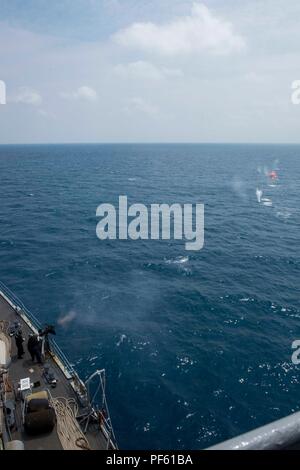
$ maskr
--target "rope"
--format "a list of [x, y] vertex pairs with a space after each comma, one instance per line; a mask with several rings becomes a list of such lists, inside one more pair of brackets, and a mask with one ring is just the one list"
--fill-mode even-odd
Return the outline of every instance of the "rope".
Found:
[[90, 446], [78, 423], [76, 419], [77, 407], [76, 403], [73, 399], [59, 398], [52, 398], [52, 396], [50, 401], [51, 405], [55, 411], [57, 420], [57, 432], [62, 446], [64, 450], [91, 450]]
[[8, 374], [5, 374], [3, 377], [4, 389], [6, 393], [12, 393], [14, 390], [12, 383], [9, 378]]
[[9, 326], [9, 322], [8, 322], [4, 320], [0, 320], [0, 332], [3, 332], [6, 336], [8, 331]]

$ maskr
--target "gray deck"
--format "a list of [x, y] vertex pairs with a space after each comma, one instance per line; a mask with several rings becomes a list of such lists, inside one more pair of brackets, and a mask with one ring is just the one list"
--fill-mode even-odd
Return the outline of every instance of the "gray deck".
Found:
[[[17, 351], [14, 338], [12, 338], [12, 362], [9, 371], [9, 378], [16, 392], [18, 384], [22, 378], [30, 377], [32, 383], [40, 382], [41, 386], [34, 389], [35, 392], [48, 388], [54, 397], [76, 398], [75, 394], [67, 379], [54, 361], [49, 358], [46, 362], [50, 364], [55, 373], [58, 382], [56, 388], [51, 388], [42, 376], [43, 370], [43, 366], [32, 362], [26, 347], [29, 334], [32, 332], [25, 322], [18, 316], [12, 307], [8, 304], [4, 298], [0, 295], [0, 319], [11, 323], [17, 320], [22, 326], [23, 335], [25, 339], [24, 346], [25, 355], [21, 361], [17, 357]], [[16, 401], [16, 409], [17, 429], [12, 434], [12, 439], [24, 441], [25, 446], [25, 450], [63, 450], [55, 428], [52, 433], [38, 437], [30, 437], [25, 434], [23, 430], [21, 411], [21, 401]], [[98, 427], [91, 425], [87, 432], [86, 437], [90, 445], [93, 450], [105, 450], [107, 447], [107, 441], [105, 437]]]

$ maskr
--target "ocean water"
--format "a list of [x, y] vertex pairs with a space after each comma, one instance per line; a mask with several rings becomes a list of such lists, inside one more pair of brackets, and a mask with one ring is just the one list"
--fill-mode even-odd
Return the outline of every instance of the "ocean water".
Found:
[[[122, 449], [196, 449], [203, 448], [299, 410], [300, 369], [291, 362], [291, 343], [300, 337], [299, 269], [299, 236], [300, 146], [216, 145], [46, 145], [42, 146], [0, 146], [0, 277], [24, 302], [42, 322], [54, 323], [66, 315], [72, 320], [57, 328], [57, 340], [83, 377], [87, 377], [96, 367], [107, 369], [107, 396], [119, 445]], [[198, 252], [186, 252], [183, 241], [99, 241], [96, 236], [96, 207], [103, 202], [117, 204], [119, 195], [127, 195], [130, 203], [205, 203], [205, 248]], [[279, 179], [273, 183], [266, 175], [271, 170], [277, 170]], [[257, 189], [264, 192], [258, 203]]]

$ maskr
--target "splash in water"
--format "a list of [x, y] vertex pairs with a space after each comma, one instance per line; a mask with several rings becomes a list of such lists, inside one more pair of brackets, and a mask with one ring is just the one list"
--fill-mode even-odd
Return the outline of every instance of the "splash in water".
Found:
[[120, 336], [120, 340], [117, 342], [116, 346], [117, 344], [117, 348], [118, 347], [123, 343], [126, 338], [127, 338], [125, 334], [123, 334]]
[[258, 189], [257, 188], [256, 193], [257, 199], [259, 204], [260, 203], [262, 198], [263, 192], [262, 190]]

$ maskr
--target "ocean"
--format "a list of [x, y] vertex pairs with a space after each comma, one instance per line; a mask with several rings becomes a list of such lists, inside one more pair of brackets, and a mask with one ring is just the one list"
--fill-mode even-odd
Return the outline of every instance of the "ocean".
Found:
[[[300, 183], [300, 145], [129, 145], [52, 145], [0, 146], [0, 280], [18, 295], [41, 322], [55, 324], [62, 318], [68, 319], [57, 327], [57, 341], [84, 379], [98, 367], [107, 370], [107, 397], [119, 446], [123, 449], [201, 449], [299, 410], [300, 368], [292, 363], [292, 342], [300, 337], [299, 267]], [[96, 237], [96, 209], [100, 203], [118, 204], [119, 195], [127, 195], [129, 203], [205, 204], [205, 245], [201, 251], [188, 252], [181, 240], [160, 241], [100, 240]], [[267, 175], [272, 169], [279, 177], [273, 181]]]

